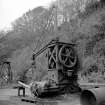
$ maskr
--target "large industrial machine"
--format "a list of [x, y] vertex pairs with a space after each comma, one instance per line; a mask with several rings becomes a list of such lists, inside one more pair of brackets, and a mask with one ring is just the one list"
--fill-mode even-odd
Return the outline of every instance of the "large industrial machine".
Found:
[[61, 42], [58, 39], [54, 40], [53, 40], [46, 45], [46, 46], [41, 49], [36, 53], [33, 54], [33, 66], [37, 56], [44, 52], [46, 49], [47, 51], [48, 68], [48, 79], [47, 81], [35, 82], [31, 83], [31, 84], [30, 88], [32, 93], [36, 96], [39, 97], [47, 95], [47, 96], [50, 95], [50, 96], [54, 94], [68, 93], [72, 93], [81, 91], [81, 88], [79, 86], [77, 81], [78, 77], [78, 71], [80, 66], [78, 61], [78, 57], [75, 50], [75, 44], [73, 44]]

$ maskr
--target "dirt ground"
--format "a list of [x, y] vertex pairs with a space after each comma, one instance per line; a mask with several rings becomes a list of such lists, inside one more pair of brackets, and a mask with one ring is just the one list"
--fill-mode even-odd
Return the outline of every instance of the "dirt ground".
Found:
[[[47, 103], [42, 102], [44, 103], [35, 103], [25, 102], [21, 101], [21, 99], [22, 97], [17, 96], [17, 89], [0, 89], [0, 105], [36, 105], [34, 104], [39, 105], [80, 105], [79, 99], [79, 95], [69, 95], [71, 94], [67, 95], [64, 95], [60, 97], [56, 97], [55, 100], [53, 97], [52, 101], [48, 101]], [[27, 96], [31, 96], [31, 94], [29, 90], [27, 88], [26, 90], [26, 96], [29, 95]]]

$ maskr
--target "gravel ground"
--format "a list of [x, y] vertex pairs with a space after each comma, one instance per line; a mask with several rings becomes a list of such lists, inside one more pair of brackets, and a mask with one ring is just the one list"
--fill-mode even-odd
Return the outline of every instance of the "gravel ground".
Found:
[[[0, 105], [35, 105], [35, 103], [23, 102], [21, 101], [21, 97], [18, 97], [17, 94], [17, 90], [15, 89], [0, 89]], [[36, 105], [80, 105], [79, 98], [79, 96], [77, 95], [62, 95], [64, 96], [53, 98], [52, 100], [55, 102], [51, 102], [43, 103], [45, 102], [41, 103], [36, 103]], [[31, 95], [29, 90], [26, 90], [26, 95], [30, 95], [29, 96]]]

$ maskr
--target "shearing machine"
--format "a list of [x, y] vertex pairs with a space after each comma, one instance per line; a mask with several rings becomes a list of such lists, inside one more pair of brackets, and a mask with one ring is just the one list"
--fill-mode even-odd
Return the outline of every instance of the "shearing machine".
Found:
[[44, 81], [36, 82], [36, 81], [31, 83], [30, 85], [30, 89], [33, 94], [37, 97], [48, 96], [48, 95], [50, 96], [56, 94], [71, 93], [80, 92], [81, 90], [77, 81], [78, 81], [78, 73], [80, 66], [80, 65], [79, 61], [78, 56], [75, 49], [75, 44], [61, 42], [57, 39], [49, 42], [46, 46], [41, 49], [36, 53], [33, 54], [33, 64], [35, 64], [36, 57], [42, 53], [46, 50], [47, 50], [47, 54], [48, 72], [48, 80]]

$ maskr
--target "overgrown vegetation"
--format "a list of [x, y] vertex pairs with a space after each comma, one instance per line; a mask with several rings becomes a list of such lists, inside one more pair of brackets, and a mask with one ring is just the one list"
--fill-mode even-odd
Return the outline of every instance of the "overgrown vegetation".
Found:
[[[14, 81], [23, 76], [19, 74], [24, 74], [24, 71], [31, 68], [32, 58], [33, 51], [34, 52], [36, 52], [53, 38], [58, 37], [60, 37], [61, 42], [62, 41], [71, 43], [72, 42], [77, 44], [77, 52], [79, 56], [81, 59], [82, 67], [81, 72], [81, 76], [84, 77], [83, 75], [87, 75], [91, 77], [92, 76], [90, 72], [95, 72], [95, 76], [96, 78], [99, 73], [101, 75], [99, 76], [104, 76], [105, 66], [105, 33], [104, 35], [105, 27], [105, 7], [103, 1], [95, 0], [59, 0], [59, 5], [57, 4], [58, 2], [54, 2], [49, 8], [39, 7], [29, 11], [19, 18], [12, 23], [13, 27], [13, 29], [5, 33], [6, 32], [0, 32], [0, 46], [1, 50], [0, 55], [0, 61], [9, 60], [11, 61], [12, 70], [15, 78], [14, 77]], [[42, 77], [46, 75], [47, 65], [45, 61], [46, 61], [45, 54], [43, 54], [38, 57], [37, 62], [37, 66], [34, 71], [34, 76], [30, 79], [38, 80], [42, 79]], [[36, 74], [38, 74], [38, 78], [37, 76]]]

